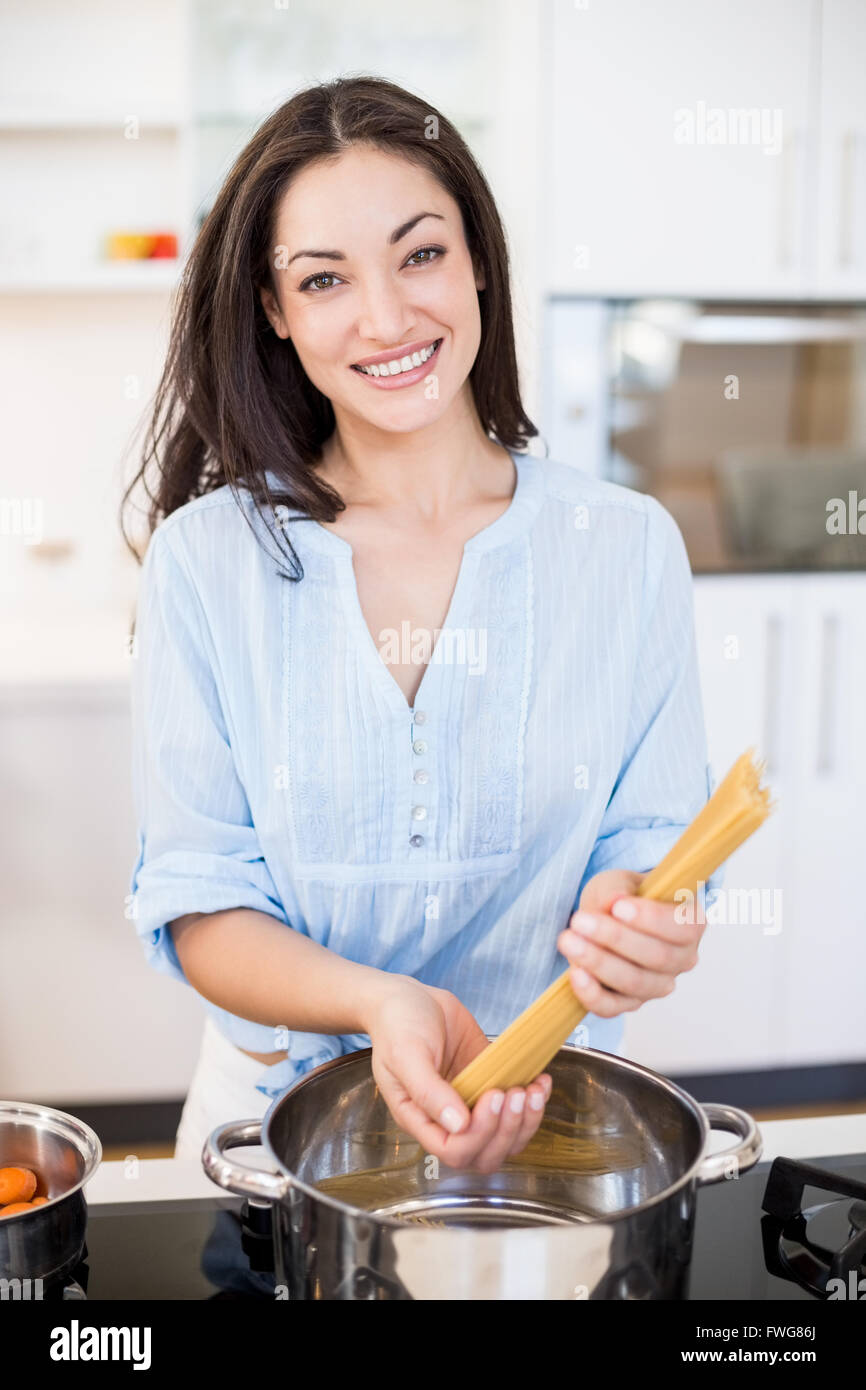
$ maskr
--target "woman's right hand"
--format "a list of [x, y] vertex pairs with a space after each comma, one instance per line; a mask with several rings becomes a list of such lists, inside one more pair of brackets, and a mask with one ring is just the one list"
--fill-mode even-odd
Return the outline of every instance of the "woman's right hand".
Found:
[[452, 1168], [473, 1168], [484, 1173], [496, 1170], [506, 1158], [520, 1152], [538, 1129], [553, 1085], [550, 1076], [544, 1073], [528, 1086], [485, 1092], [471, 1111], [445, 1077], [457, 1075], [487, 1044], [487, 1038], [467, 1009], [450, 992], [424, 985], [410, 977], [396, 977], [374, 1007], [365, 1029], [372, 1041], [372, 1071], [394, 1120], [423, 1146], [424, 1150]]

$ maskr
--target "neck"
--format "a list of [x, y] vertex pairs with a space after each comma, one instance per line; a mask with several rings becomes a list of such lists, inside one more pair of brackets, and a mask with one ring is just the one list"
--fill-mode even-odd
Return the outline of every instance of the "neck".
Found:
[[317, 472], [340, 493], [346, 504], [414, 510], [430, 519], [453, 514], [454, 510], [484, 494], [510, 488], [514, 470], [508, 452], [485, 435], [472, 402], [455, 402], [455, 406], [441, 419], [423, 429], [407, 433], [385, 432], [356, 417], [337, 419], [335, 431], [325, 445]]

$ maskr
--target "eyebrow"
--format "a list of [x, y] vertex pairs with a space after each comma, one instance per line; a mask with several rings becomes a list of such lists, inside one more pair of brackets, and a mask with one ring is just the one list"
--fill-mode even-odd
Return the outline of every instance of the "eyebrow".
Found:
[[[422, 220], [429, 217], [445, 220], [443, 215], [430, 212], [421, 212], [396, 228], [389, 237], [389, 244], [394, 245], [404, 238]], [[302, 257], [343, 261], [347, 258], [340, 250], [315, 249], [309, 249], [296, 252], [290, 258], [288, 264]]]

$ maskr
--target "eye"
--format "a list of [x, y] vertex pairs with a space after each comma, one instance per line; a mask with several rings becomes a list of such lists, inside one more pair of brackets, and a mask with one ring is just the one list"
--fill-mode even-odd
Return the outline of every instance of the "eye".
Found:
[[322, 284], [321, 281], [329, 281], [335, 284], [338, 278], [333, 272], [320, 272], [304, 280], [298, 288], [302, 291], [310, 290], [313, 292], [319, 292], [331, 288], [332, 284]]
[[[407, 259], [406, 265], [414, 264], [419, 265], [430, 264], [434, 260], [445, 254], [445, 249], [438, 246], [427, 246], [420, 248]], [[420, 257], [425, 259], [416, 259]]]

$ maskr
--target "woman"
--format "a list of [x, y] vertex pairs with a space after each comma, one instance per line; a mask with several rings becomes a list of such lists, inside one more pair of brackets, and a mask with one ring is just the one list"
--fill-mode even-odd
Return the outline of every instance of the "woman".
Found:
[[190, 983], [209, 1004], [204, 1044], [178, 1134], [177, 1155], [195, 1157], [215, 1124], [263, 1111], [299, 1075], [331, 1057], [372, 1043], [374, 1075], [396, 1120], [444, 1163], [490, 1171], [529, 1142], [542, 1117], [551, 1079], [485, 1095], [470, 1113], [448, 1081], [555, 978], [565, 957], [589, 1019], [576, 1039], [615, 1051], [626, 1011], [672, 991], [677, 974], [694, 966], [701, 928], [633, 893], [703, 804], [710, 788], [696, 670], [689, 567], [677, 526], [655, 500], [523, 452], [536, 431], [519, 402], [504, 234], [485, 180], [453, 126], [413, 96], [386, 82], [366, 77], [319, 86], [295, 96], [259, 129], [231, 171], [189, 259], [142, 475], [156, 465], [139, 619], [135, 688], [136, 783], [141, 835], [133, 883], [139, 932], [152, 965]]

